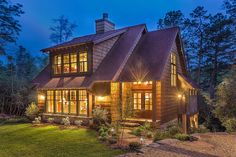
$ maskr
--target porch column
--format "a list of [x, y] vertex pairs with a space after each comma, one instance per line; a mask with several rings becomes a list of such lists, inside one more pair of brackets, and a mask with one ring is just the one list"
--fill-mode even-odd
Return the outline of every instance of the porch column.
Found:
[[156, 81], [153, 81], [152, 84], [152, 121], [155, 122], [156, 122], [157, 118], [157, 108], [156, 93]]

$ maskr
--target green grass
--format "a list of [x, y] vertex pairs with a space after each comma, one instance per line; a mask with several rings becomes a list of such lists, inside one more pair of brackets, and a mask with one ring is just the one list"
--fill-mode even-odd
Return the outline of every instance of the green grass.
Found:
[[57, 157], [106, 157], [115, 156], [123, 152], [120, 150], [113, 150], [108, 147], [97, 140], [96, 136], [96, 132], [91, 130], [85, 129], [63, 130], [58, 129], [58, 127], [54, 126], [48, 126], [35, 128], [30, 124], [5, 124], [0, 126], [0, 157], [52, 157], [50, 156]]

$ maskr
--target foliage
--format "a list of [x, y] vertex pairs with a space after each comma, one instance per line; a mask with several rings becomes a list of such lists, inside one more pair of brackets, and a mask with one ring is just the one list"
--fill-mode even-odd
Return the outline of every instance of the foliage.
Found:
[[182, 129], [181, 126], [175, 124], [172, 124], [168, 125], [165, 131], [168, 132], [169, 135], [173, 137], [174, 136], [179, 133], [182, 133]]
[[32, 102], [26, 109], [26, 113], [25, 111], [26, 116], [30, 118], [31, 119], [33, 119], [38, 115], [39, 111], [38, 106], [34, 103], [36, 102]]
[[99, 129], [98, 133], [99, 131], [99, 138], [98, 136], [99, 140], [104, 141], [108, 140], [109, 136], [110, 130], [109, 126], [103, 124], [101, 125], [100, 125]]
[[74, 123], [76, 126], [81, 126], [83, 122], [82, 120], [75, 120]]
[[236, 130], [236, 118], [231, 118], [229, 119], [228, 119], [223, 122], [223, 126], [225, 127], [227, 132], [235, 132]]
[[132, 142], [130, 143], [129, 144], [129, 148], [131, 151], [135, 151], [139, 149], [141, 149], [141, 144], [138, 142]]
[[152, 131], [153, 133], [153, 129], [150, 123], [146, 122], [144, 124], [136, 128], [131, 131], [131, 134], [138, 136], [143, 136], [148, 138], [152, 138], [153, 134]]
[[179, 133], [175, 135], [175, 138], [181, 141], [189, 141], [190, 139], [190, 135], [186, 134], [181, 134]]
[[208, 130], [204, 125], [199, 125], [198, 128], [190, 128], [190, 133], [205, 133], [210, 132], [209, 128]]
[[30, 122], [29, 119], [28, 119], [25, 117], [12, 117], [14, 118], [4, 119], [3, 117], [2, 121], [0, 118], [0, 123], [3, 122], [5, 124], [9, 124], [24, 123], [29, 123]]
[[103, 124], [106, 124], [108, 120], [108, 116], [107, 118], [108, 113], [106, 109], [100, 108], [96, 108], [94, 109], [93, 110], [93, 120], [95, 125], [97, 125], [97, 127], [98, 127]]
[[0, 55], [7, 53], [4, 47], [5, 46], [9, 43], [13, 43], [16, 41], [20, 31], [21, 31], [21, 27], [18, 18], [24, 13], [22, 10], [22, 5], [18, 3], [14, 4], [8, 0], [0, 0], [0, 40]]
[[170, 136], [169, 132], [165, 131], [157, 130], [154, 135], [154, 139], [153, 140], [154, 142], [168, 138], [170, 138]]
[[53, 19], [53, 21], [54, 25], [50, 27], [50, 29], [52, 32], [50, 36], [50, 39], [53, 43], [58, 44], [64, 42], [68, 40], [72, 37], [74, 32], [77, 27], [78, 26], [74, 23], [70, 22], [68, 18], [67, 18], [63, 15], [56, 19]]
[[47, 119], [47, 122], [51, 124], [54, 123], [54, 118], [50, 117]]
[[88, 156], [93, 157], [99, 156], [103, 157], [107, 157], [116, 156], [125, 152], [118, 149], [115, 150], [110, 148], [106, 145], [98, 141], [96, 136], [96, 132], [92, 130], [83, 128], [77, 129], [66, 129], [62, 131], [56, 126], [49, 125], [42, 127], [32, 127], [31, 124], [20, 124], [16, 125], [0, 125], [0, 140], [2, 144], [0, 148], [1, 156], [12, 157], [17, 156], [21, 157], [25, 156], [30, 157], [54, 156], [73, 157], [73, 156], [80, 157]]
[[40, 124], [41, 122], [41, 117], [39, 116], [40, 117], [36, 117], [34, 121], [31, 122], [34, 124]]
[[61, 124], [67, 126], [71, 125], [70, 124], [70, 120], [69, 117], [65, 117], [67, 118], [62, 118]]

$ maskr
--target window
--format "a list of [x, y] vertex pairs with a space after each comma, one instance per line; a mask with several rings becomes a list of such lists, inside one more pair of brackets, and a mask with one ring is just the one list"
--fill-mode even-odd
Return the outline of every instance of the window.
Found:
[[63, 73], [65, 73], [65, 74], [70, 72], [70, 68], [69, 59], [69, 54], [64, 54], [63, 57], [63, 65], [64, 65], [63, 69]]
[[87, 94], [86, 90], [79, 90], [79, 114], [82, 115], [87, 115]]
[[51, 113], [55, 112], [54, 111], [54, 95], [53, 91], [47, 91], [47, 94], [46, 99], [47, 97], [46, 106], [46, 112]]
[[70, 113], [75, 114], [77, 113], [77, 95], [76, 90], [70, 90]]
[[62, 64], [61, 59], [61, 55], [55, 55], [53, 59], [53, 73], [56, 74], [61, 74], [61, 67], [62, 66], [61, 62]]
[[79, 72], [87, 72], [88, 70], [88, 63], [87, 52], [83, 52], [79, 54]]
[[175, 54], [171, 54], [171, 86], [176, 86], [176, 78], [177, 80], [176, 73], [177, 73], [176, 70], [176, 55]]
[[63, 105], [63, 113], [69, 113], [69, 92], [70, 91], [66, 90], [61, 91], [63, 92], [63, 99], [62, 97]]
[[152, 110], [152, 93], [145, 93], [145, 110]]
[[141, 110], [141, 93], [137, 92], [134, 92], [133, 95], [133, 99], [134, 109], [137, 110], [135, 109], [140, 110]]
[[70, 72], [72, 73], [76, 73], [77, 71], [77, 54], [75, 53], [71, 53], [70, 56]]
[[55, 91], [55, 99], [56, 113], [60, 113], [62, 112], [61, 108], [62, 110], [62, 104], [61, 95], [61, 91]]

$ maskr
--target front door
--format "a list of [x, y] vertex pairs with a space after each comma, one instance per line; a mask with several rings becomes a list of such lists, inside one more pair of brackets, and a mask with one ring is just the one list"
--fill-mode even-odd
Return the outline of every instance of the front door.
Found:
[[133, 115], [137, 118], [141, 118], [150, 119], [152, 116], [152, 93], [148, 91], [133, 91], [133, 108], [135, 112], [135, 115]]

